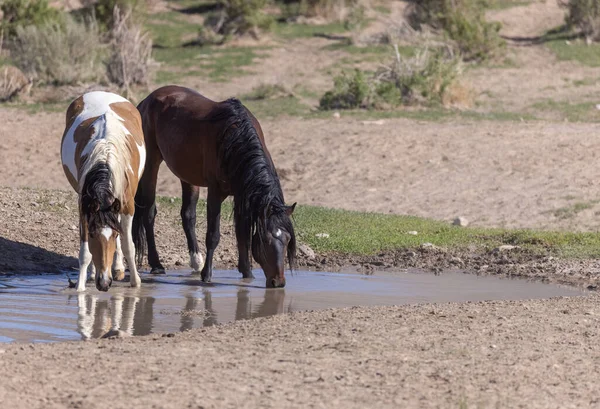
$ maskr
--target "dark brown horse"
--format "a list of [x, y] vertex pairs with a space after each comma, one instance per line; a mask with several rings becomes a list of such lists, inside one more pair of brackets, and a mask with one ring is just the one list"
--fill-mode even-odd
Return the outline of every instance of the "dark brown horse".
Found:
[[201, 272], [202, 281], [211, 282], [213, 253], [220, 240], [220, 215], [222, 201], [231, 194], [234, 199], [234, 221], [239, 254], [238, 268], [244, 278], [252, 278], [250, 252], [266, 274], [266, 287], [283, 287], [285, 283], [284, 271], [286, 254], [291, 268], [295, 259], [296, 243], [293, 226], [290, 217], [296, 205], [286, 206], [278, 175], [266, 146], [261, 128], [255, 117], [236, 99], [214, 102], [192, 90], [176, 86], [166, 86], [156, 90], [137, 106], [141, 114], [147, 152], [145, 170], [138, 187], [134, 223], [134, 239], [140, 264], [147, 244], [148, 260], [153, 273], [164, 273], [156, 248], [154, 234], [154, 222], [156, 214], [155, 199], [157, 176], [160, 164], [165, 161], [170, 170], [182, 181], [182, 202], [181, 215], [193, 269], [198, 271], [202, 263], [195, 234], [196, 210], [200, 186], [208, 187], [207, 204], [206, 261]]

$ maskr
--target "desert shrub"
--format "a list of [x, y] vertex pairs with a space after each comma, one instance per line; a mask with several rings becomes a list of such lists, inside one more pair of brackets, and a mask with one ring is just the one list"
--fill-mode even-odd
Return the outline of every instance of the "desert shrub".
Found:
[[327, 20], [332, 20], [345, 21], [347, 17], [353, 13], [356, 13], [356, 9], [360, 9], [358, 13], [364, 13], [364, 7], [362, 3], [365, 0], [279, 0], [284, 16], [290, 18], [294, 18], [299, 16], [308, 17], [318, 17]]
[[62, 23], [63, 19], [63, 15], [56, 9], [50, 7], [47, 0], [4, 0], [0, 2], [0, 7], [3, 17], [0, 23], [0, 29], [5, 32], [9, 36], [15, 36], [17, 27], [30, 26], [28, 25], [40, 26], [46, 24], [53, 24]]
[[219, 0], [220, 7], [218, 12], [205, 20], [205, 26], [200, 28], [199, 32], [198, 43], [203, 44], [221, 43], [230, 38], [249, 34], [256, 38], [258, 37], [260, 31], [270, 30], [274, 21], [272, 17], [264, 12], [264, 8], [270, 3], [270, 0]]
[[485, 18], [486, 0], [414, 0], [408, 10], [409, 22], [419, 29], [423, 25], [428, 25], [436, 29], [443, 30], [456, 44], [465, 60], [483, 60], [487, 58], [504, 45], [504, 40], [500, 37], [499, 32], [501, 25], [497, 23], [487, 22]]
[[401, 105], [422, 104], [436, 104], [455, 103], [458, 93], [450, 95], [450, 91], [459, 90], [463, 92], [464, 88], [456, 88], [457, 81], [461, 73], [462, 62], [448, 50], [439, 48], [433, 50], [423, 49], [412, 58], [403, 58], [396, 49], [395, 58], [392, 63], [371, 74], [358, 70], [351, 73], [343, 73], [334, 79], [334, 88], [326, 93], [320, 100], [320, 109], [384, 108]]
[[566, 21], [568, 25], [577, 29], [590, 41], [596, 41], [600, 40], [600, 0], [560, 0], [560, 4], [567, 9]]
[[109, 55], [106, 65], [108, 79], [113, 83], [124, 89], [128, 95], [131, 85], [148, 85], [152, 62], [151, 54], [152, 52], [152, 41], [148, 34], [143, 31], [142, 28], [131, 20], [131, 10], [121, 12], [117, 6], [113, 11], [113, 24], [110, 32]]
[[370, 108], [372, 105], [372, 82], [366, 73], [358, 69], [351, 72], [343, 72], [334, 78], [334, 86], [332, 90], [326, 92], [320, 100], [320, 108], [325, 110], [338, 109]]
[[92, 19], [85, 22], [78, 22], [71, 18], [65, 18], [63, 25], [54, 23], [40, 26], [31, 25], [25, 27], [17, 26], [15, 36], [8, 42], [12, 59], [17, 67], [21, 70], [33, 81], [58, 85], [73, 84], [80, 82], [97, 80], [101, 75], [98, 62], [100, 55], [100, 40], [96, 23]]
[[251, 100], [265, 100], [283, 97], [287, 97], [293, 94], [287, 90], [285, 86], [278, 84], [260, 84], [253, 88], [249, 93], [244, 96], [244, 99]]

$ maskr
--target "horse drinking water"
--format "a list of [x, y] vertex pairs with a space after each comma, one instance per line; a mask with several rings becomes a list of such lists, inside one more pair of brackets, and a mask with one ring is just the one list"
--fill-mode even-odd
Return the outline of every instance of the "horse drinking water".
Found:
[[292, 267], [297, 243], [290, 217], [296, 205], [286, 206], [277, 173], [266, 146], [262, 130], [257, 120], [237, 99], [215, 102], [190, 89], [174, 86], [166, 86], [156, 90], [137, 106], [141, 114], [147, 150], [145, 170], [137, 191], [133, 233], [139, 262], [141, 263], [144, 250], [148, 247], [148, 260], [153, 273], [165, 273], [155, 246], [154, 223], [156, 214], [155, 199], [157, 176], [160, 164], [164, 161], [172, 172], [182, 181], [182, 200], [181, 217], [190, 255], [190, 265], [197, 272], [203, 265], [195, 234], [196, 210], [200, 186], [208, 188], [207, 203], [206, 262], [201, 271], [202, 281], [211, 282], [213, 254], [220, 240], [220, 216], [222, 201], [231, 194], [234, 199], [234, 221], [239, 254], [238, 267], [244, 278], [253, 278], [249, 252], [264, 270], [267, 287], [283, 287], [285, 283], [284, 271], [286, 254]]
[[146, 153], [140, 115], [135, 106], [125, 99], [115, 94], [100, 91], [87, 93], [72, 102], [67, 110], [66, 125], [61, 144], [61, 156], [64, 172], [71, 185], [79, 193], [80, 242], [78, 291], [84, 291], [88, 267], [92, 263], [90, 270], [98, 290], [107, 291], [112, 283], [111, 264], [114, 256], [113, 266], [118, 280], [124, 277], [123, 252], [130, 270], [130, 282], [132, 287], [140, 286], [141, 281], [136, 268], [135, 251], [131, 231], [135, 207], [134, 198], [139, 179], [143, 173]]

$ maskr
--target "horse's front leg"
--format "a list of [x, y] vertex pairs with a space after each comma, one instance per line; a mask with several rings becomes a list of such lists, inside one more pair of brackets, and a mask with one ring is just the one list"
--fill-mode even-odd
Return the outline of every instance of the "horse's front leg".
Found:
[[182, 190], [182, 202], [181, 213], [182, 223], [185, 234], [187, 240], [187, 244], [190, 256], [190, 265], [192, 268], [194, 273], [199, 273], [204, 264], [203, 258], [198, 246], [195, 229], [196, 225], [196, 209], [199, 196], [199, 188], [182, 181], [181, 180]]
[[141, 283], [141, 280], [137, 270], [135, 255], [135, 249], [132, 236], [132, 229], [133, 215], [122, 214], [121, 217], [122, 240], [123, 252], [130, 270], [130, 283], [131, 287], [140, 287]]
[[85, 283], [86, 283], [88, 267], [92, 261], [92, 255], [89, 249], [87, 227], [80, 223], [80, 240], [79, 263], [79, 276], [77, 286], [77, 291], [81, 292], [85, 290]]
[[221, 205], [225, 197], [218, 188], [210, 187], [209, 186], [207, 198], [207, 221], [206, 244], [206, 260], [200, 276], [204, 282], [210, 282], [212, 278], [212, 264], [214, 251], [218, 245], [220, 240], [220, 219]]
[[239, 235], [236, 235], [237, 240], [238, 254], [238, 271], [242, 274], [243, 278], [254, 278], [251, 268], [251, 262], [249, 256], [249, 252], [248, 243], [245, 242], [244, 238], [239, 237]]
[[113, 278], [118, 281], [124, 280], [125, 275], [125, 268], [123, 262], [123, 254], [121, 240], [121, 236], [119, 235], [116, 240], [116, 249], [114, 257], [113, 266]]

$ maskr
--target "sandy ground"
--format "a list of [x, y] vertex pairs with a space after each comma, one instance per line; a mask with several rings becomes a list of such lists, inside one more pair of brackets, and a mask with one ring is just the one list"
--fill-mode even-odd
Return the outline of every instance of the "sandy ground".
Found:
[[[297, 314], [237, 323], [175, 335], [48, 345], [0, 345], [0, 371], [8, 374], [0, 385], [0, 402], [14, 408], [174, 407], [380, 407], [539, 408], [598, 407], [598, 295], [581, 298], [386, 308], [365, 308]], [[288, 201], [350, 209], [425, 216], [448, 221], [461, 214], [479, 226], [525, 227], [597, 231], [600, 225], [597, 202], [600, 197], [597, 125], [584, 123], [447, 121], [425, 122], [402, 119], [385, 120], [379, 125], [343, 116], [339, 119], [261, 119]], [[76, 266], [77, 236], [74, 220], [74, 197], [61, 170], [58, 152], [64, 124], [63, 112], [31, 114], [16, 109], [0, 108], [0, 186], [0, 220], [0, 271], [54, 271]], [[479, 110], [522, 109], [546, 99], [582, 101], [594, 97], [598, 84], [573, 87], [573, 81], [597, 78], [597, 70], [557, 60], [543, 45], [520, 46], [510, 39], [508, 55], [514, 64], [469, 70], [466, 81], [478, 92]], [[391, 252], [376, 260], [328, 259], [324, 262], [301, 258], [302, 265], [338, 268], [345, 264], [378, 265], [391, 270], [415, 266], [435, 269], [450, 266], [459, 257], [458, 267], [486, 274], [506, 274], [595, 288], [600, 266], [595, 260], [568, 262], [530, 257], [517, 252], [502, 260], [491, 254], [452, 254], [430, 250], [411, 255]], [[323, 70], [330, 62], [300, 41], [297, 48], [282, 46], [272, 49], [265, 65], [277, 67], [274, 74], [266, 71], [224, 84], [190, 83], [214, 99], [242, 94], [261, 82], [289, 82], [292, 77], [302, 78], [315, 88], [327, 86]], [[535, 37], [562, 23], [561, 13], [551, 0], [491, 13], [490, 17], [505, 23], [503, 34], [512, 37]], [[176, 221], [176, 210], [162, 209], [158, 219], [159, 248], [168, 266], [181, 267], [186, 263], [184, 237]], [[225, 227], [216, 265], [227, 268], [235, 263], [232, 233]], [[179, 183], [163, 168], [160, 178], [159, 194], [179, 196]], [[291, 54], [308, 64], [294, 64]]]
[[237, 323], [184, 333], [160, 336], [46, 345], [4, 345], [0, 351], [0, 371], [8, 375], [0, 384], [0, 401], [12, 408], [101, 408], [109, 404], [115, 408], [225, 408], [251, 407], [274, 408], [290, 407], [331, 408], [397, 407], [426, 408], [574, 408], [599, 406], [597, 379], [600, 374], [600, 330], [598, 298], [594, 297], [562, 298], [546, 301], [500, 302], [347, 309], [294, 314]]
[[[287, 201], [345, 209], [416, 215], [449, 221], [463, 215], [475, 225], [595, 231], [600, 225], [596, 201], [600, 198], [600, 168], [597, 164], [600, 145], [595, 124], [576, 123], [448, 121], [438, 122], [422, 122], [404, 119], [385, 119], [381, 125], [343, 117], [338, 120], [285, 118], [262, 121], [268, 145], [281, 176]], [[42, 113], [32, 116], [20, 110], [0, 108], [0, 179], [5, 186], [71, 190], [60, 166], [59, 147], [64, 125], [63, 113]], [[164, 164], [159, 179], [159, 195], [180, 196], [180, 185]], [[556, 212], [571, 207], [584, 202], [587, 208], [579, 212]]]

